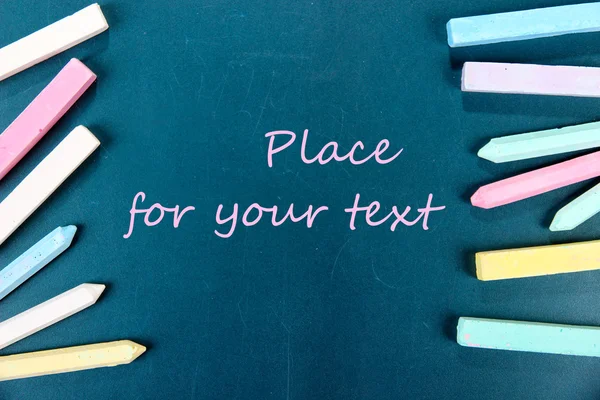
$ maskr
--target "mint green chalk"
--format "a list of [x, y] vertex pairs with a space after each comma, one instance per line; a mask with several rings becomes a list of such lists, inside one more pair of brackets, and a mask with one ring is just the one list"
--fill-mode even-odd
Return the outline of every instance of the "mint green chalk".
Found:
[[543, 323], [461, 317], [458, 322], [457, 333], [457, 342], [462, 346], [491, 349], [572, 355], [600, 357], [600, 328], [596, 327], [565, 325]]
[[600, 147], [600, 122], [595, 122], [562, 128], [547, 130], [495, 138], [479, 150], [478, 156], [493, 162], [498, 163], [520, 160], [587, 149]]
[[600, 212], [600, 184], [598, 184], [559, 210], [555, 215], [550, 227], [550, 231], [563, 231], [572, 230]]

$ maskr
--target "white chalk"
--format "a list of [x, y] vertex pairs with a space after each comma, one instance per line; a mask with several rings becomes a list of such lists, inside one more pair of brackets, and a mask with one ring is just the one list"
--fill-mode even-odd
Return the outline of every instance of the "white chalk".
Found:
[[563, 66], [507, 63], [474, 62], [466, 62], [463, 68], [461, 89], [466, 92], [503, 93], [564, 96], [587, 97], [600, 97], [600, 68], [596, 67]]
[[100, 144], [93, 134], [85, 127], [79, 126], [72, 131], [0, 204], [0, 245], [34, 212], [38, 209], [43, 202], [88, 158]]
[[0, 350], [43, 329], [63, 320], [95, 304], [97, 300], [105, 289], [105, 285], [87, 283], [78, 286], [28, 310], [0, 323]]
[[0, 49], [0, 81], [18, 73], [32, 66], [48, 59], [89, 39], [103, 32], [108, 29], [108, 24], [98, 4], [93, 4], [75, 13]]

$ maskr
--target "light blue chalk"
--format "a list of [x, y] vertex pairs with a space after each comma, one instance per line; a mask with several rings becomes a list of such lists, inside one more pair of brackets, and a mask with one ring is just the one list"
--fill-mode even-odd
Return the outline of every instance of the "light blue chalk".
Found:
[[458, 47], [541, 38], [568, 34], [600, 31], [600, 2], [552, 7], [521, 11], [451, 19], [447, 24], [448, 41], [449, 47]]
[[15, 260], [0, 272], [0, 300], [7, 296], [11, 292], [24, 282], [35, 274], [66, 250], [71, 244], [77, 229], [74, 225], [64, 227], [59, 227], [54, 230]]
[[586, 356], [600, 357], [600, 328], [596, 327], [565, 325], [543, 323], [461, 317], [458, 322], [457, 333], [457, 342], [462, 346], [504, 350]]
[[563, 231], [572, 230], [600, 212], [600, 184], [598, 184], [566, 205], [557, 212], [554, 217], [549, 229], [552, 231]]

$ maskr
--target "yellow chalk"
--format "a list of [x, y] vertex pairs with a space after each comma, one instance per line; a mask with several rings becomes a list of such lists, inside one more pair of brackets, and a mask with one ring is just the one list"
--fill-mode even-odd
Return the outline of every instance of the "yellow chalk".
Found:
[[482, 252], [476, 254], [476, 262], [477, 278], [484, 281], [492, 280], [518, 278], [585, 271], [600, 269], [600, 240], [577, 243], [545, 246]]
[[0, 357], [0, 381], [26, 378], [38, 376], [86, 370], [95, 368], [115, 366], [123, 364], [129, 364], [146, 351], [145, 347], [129, 340], [118, 341], [87, 345], [6, 356]]

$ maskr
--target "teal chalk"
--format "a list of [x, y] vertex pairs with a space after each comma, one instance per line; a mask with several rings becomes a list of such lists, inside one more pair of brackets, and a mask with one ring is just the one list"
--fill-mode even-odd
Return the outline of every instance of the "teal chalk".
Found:
[[457, 333], [457, 342], [462, 346], [483, 348], [490, 349], [559, 354], [600, 357], [600, 328], [595, 327], [564, 325], [543, 323], [461, 317], [458, 322]]
[[572, 230], [581, 224], [600, 212], [600, 184], [598, 184], [562, 208], [556, 213], [550, 226], [550, 231], [561, 231]]
[[448, 41], [449, 47], [459, 47], [548, 37], [568, 34], [600, 31], [600, 2], [543, 8], [521, 11], [494, 14], [461, 18], [451, 19], [447, 25]]
[[478, 155], [480, 157], [496, 163], [501, 163], [575, 151], [600, 147], [600, 122], [590, 123], [556, 129], [547, 130], [495, 138], [479, 150]]
[[48, 264], [66, 250], [71, 244], [77, 229], [76, 226], [70, 226], [57, 228], [42, 239], [10, 264], [0, 272], [0, 301], [20, 285]]

